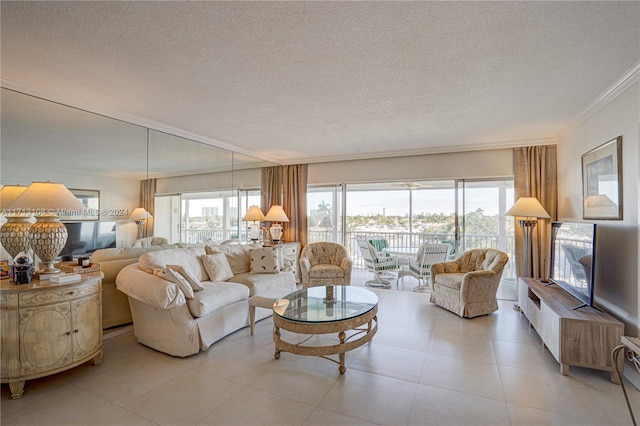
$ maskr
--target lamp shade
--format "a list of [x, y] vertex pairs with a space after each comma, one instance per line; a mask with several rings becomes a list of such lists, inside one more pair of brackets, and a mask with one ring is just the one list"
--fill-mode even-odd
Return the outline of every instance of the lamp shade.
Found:
[[86, 207], [62, 184], [51, 182], [34, 182], [15, 199], [6, 209], [28, 213], [43, 214], [47, 213], [68, 215], [72, 211], [83, 211]]
[[273, 205], [269, 210], [264, 220], [274, 222], [289, 222], [289, 220], [283, 209], [281, 205]]
[[265, 217], [261, 210], [258, 206], [254, 205], [252, 207], [251, 205], [242, 219], [242, 221], [261, 221], [265, 220]]
[[142, 207], [137, 207], [133, 212], [129, 218], [129, 220], [135, 220], [133, 221], [144, 220], [149, 219], [153, 217], [153, 216]]
[[8, 210], [7, 207], [20, 195], [28, 188], [26, 186], [16, 185], [4, 185], [0, 191], [0, 211], [3, 213]]
[[540, 203], [535, 197], [522, 197], [517, 200], [517, 202], [504, 214], [508, 216], [523, 217], [527, 217], [549, 219], [550, 217], [549, 215]]

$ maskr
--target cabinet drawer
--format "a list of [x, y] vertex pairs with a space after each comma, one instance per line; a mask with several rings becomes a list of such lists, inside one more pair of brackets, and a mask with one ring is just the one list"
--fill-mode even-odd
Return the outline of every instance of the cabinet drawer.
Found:
[[285, 246], [282, 248], [284, 256], [296, 256], [298, 252], [298, 246]]
[[18, 298], [18, 293], [10, 292], [12, 293], [6, 292], [4, 292], [0, 294], [0, 308], [12, 308], [10, 307], [16, 308], [20, 305], [18, 305], [19, 296]]
[[69, 286], [65, 286], [57, 288], [50, 288], [45, 290], [22, 292], [19, 295], [19, 303], [20, 307], [39, 305], [48, 303], [52, 303], [70, 300], [95, 293], [99, 290], [100, 286], [99, 282], [85, 284], [81, 283], [77, 285]]

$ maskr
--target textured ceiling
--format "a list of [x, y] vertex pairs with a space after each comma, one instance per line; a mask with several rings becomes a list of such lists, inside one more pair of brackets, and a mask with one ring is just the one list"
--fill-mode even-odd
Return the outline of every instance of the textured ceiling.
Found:
[[640, 2], [21, 2], [1, 1], [2, 84], [6, 87], [27, 87], [34, 93], [47, 93], [102, 112], [183, 131], [200, 140], [281, 163], [373, 157], [504, 146], [548, 140], [565, 128], [583, 109], [640, 60]]

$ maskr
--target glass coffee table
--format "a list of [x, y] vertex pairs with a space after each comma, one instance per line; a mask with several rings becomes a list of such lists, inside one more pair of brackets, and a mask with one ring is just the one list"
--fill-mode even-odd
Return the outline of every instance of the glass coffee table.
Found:
[[[339, 364], [339, 373], [344, 374], [346, 370], [345, 363], [345, 353], [370, 341], [377, 332], [377, 324], [378, 296], [371, 291], [360, 287], [344, 286], [317, 286], [295, 291], [275, 301], [273, 307], [275, 358], [279, 360], [281, 352], [310, 356], [319, 356]], [[317, 335], [338, 335], [322, 339], [323, 343], [312, 344]], [[289, 341], [297, 335], [310, 335], [297, 342]], [[284, 338], [281, 334], [281, 329], [293, 333]], [[328, 355], [338, 355], [338, 360], [332, 359]]]

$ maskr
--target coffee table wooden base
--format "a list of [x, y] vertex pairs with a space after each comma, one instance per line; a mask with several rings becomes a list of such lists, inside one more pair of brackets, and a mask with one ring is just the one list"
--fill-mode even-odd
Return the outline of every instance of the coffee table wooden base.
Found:
[[[287, 320], [274, 314], [274, 331], [273, 335], [275, 347], [274, 359], [279, 359], [281, 352], [288, 352], [294, 354], [308, 356], [318, 356], [339, 364], [339, 371], [342, 375], [346, 372], [345, 361], [345, 353], [359, 347], [370, 341], [377, 332], [377, 305], [374, 308], [360, 316], [340, 321], [316, 323], [296, 322]], [[307, 346], [303, 344], [316, 335], [337, 333], [339, 342], [335, 345], [319, 346]], [[299, 334], [307, 334], [312, 336], [299, 343], [292, 343], [282, 339], [280, 329]], [[328, 357], [328, 355], [338, 355], [338, 361]]]

